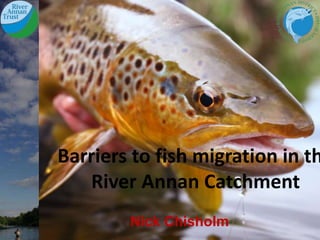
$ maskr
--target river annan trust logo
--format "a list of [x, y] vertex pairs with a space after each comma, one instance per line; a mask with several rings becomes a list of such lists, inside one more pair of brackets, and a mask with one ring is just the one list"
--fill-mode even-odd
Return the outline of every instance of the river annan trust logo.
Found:
[[23, 1], [12, 1], [5, 6], [1, 13], [1, 26], [5, 33], [14, 38], [25, 38], [29, 36], [37, 29], [38, 23], [38, 14], [36, 9], [29, 2]]
[[283, 7], [282, 11], [278, 18], [278, 26], [281, 33], [285, 36], [289, 36], [295, 43], [299, 43], [307, 41], [312, 39], [319, 31], [319, 26], [320, 22], [319, 18], [319, 14], [317, 10], [313, 5], [308, 2], [304, 1], [292, 1]]

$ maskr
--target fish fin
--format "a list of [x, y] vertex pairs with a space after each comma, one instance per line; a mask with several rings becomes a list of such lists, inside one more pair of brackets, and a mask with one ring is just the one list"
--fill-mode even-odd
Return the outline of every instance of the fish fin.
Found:
[[116, 136], [116, 132], [114, 128], [107, 129], [103, 128], [99, 128], [97, 129], [89, 129], [85, 131], [74, 134], [66, 139], [62, 145], [53, 155], [45, 172], [48, 176], [42, 186], [40, 190], [40, 194], [39, 199], [42, 199], [56, 189], [61, 185], [68, 179], [82, 166], [83, 166], [88, 159], [87, 155], [83, 162], [74, 163], [68, 162], [63, 163], [59, 162], [59, 149], [66, 149], [69, 153], [74, 152], [90, 152], [94, 151], [99, 147], [109, 142]]
[[198, 188], [187, 188], [185, 189], [189, 197], [196, 207], [197, 209], [206, 214], [211, 214], [217, 211], [221, 205], [222, 201], [222, 192], [220, 188], [215, 188], [209, 189], [205, 184], [205, 180], [206, 176], [210, 174], [214, 174], [214, 172], [195, 167], [189, 165], [176, 163], [171, 165], [178, 177], [183, 178], [197, 178], [198, 182]]

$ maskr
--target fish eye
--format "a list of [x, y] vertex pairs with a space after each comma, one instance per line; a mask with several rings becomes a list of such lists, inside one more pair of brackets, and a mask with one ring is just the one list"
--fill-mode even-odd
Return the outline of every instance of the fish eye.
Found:
[[222, 106], [224, 99], [224, 98], [223, 94], [212, 88], [207, 86], [199, 86], [195, 89], [193, 97], [195, 102], [195, 107], [199, 110], [204, 113], [212, 113], [216, 111]]

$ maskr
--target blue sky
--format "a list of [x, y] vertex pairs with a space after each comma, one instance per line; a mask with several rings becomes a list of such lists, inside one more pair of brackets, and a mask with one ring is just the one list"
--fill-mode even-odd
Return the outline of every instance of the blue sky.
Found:
[[[38, 36], [37, 32], [27, 39], [14, 39], [8, 36], [0, 28], [0, 216], [17, 216], [21, 212], [29, 211], [38, 206], [38, 111]], [[1, 10], [3, 4], [0, 3]]]

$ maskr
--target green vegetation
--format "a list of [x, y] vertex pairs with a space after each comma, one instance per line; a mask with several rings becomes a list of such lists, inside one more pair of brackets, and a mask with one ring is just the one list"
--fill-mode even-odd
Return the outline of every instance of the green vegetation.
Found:
[[[296, 2], [292, 0], [284, 1], [239, 0], [186, 0], [185, 4], [207, 18], [230, 36], [235, 41], [265, 66], [284, 83], [291, 93], [301, 101], [305, 99], [306, 89], [309, 84], [314, 80], [320, 77], [320, 50], [319, 46], [320, 32], [316, 33], [312, 38], [307, 41], [298, 44], [294, 43], [290, 36], [283, 31], [279, 31], [282, 27], [281, 22], [287, 8], [286, 4]], [[320, 2], [316, 0], [303, 1], [309, 3], [319, 12], [320, 8]]]
[[35, 208], [31, 211], [29, 211], [25, 213], [20, 213], [20, 215], [16, 217], [0, 216], [0, 229], [5, 227], [8, 226], [38, 226], [39, 224], [39, 212], [38, 208]]

